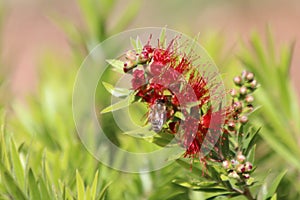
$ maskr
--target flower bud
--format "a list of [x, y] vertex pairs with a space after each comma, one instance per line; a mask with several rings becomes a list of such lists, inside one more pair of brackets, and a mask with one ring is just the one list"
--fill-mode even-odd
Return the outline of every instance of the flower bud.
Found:
[[136, 60], [137, 56], [135, 52], [136, 51], [130, 50], [126, 52], [126, 57], [127, 59], [132, 61]]
[[231, 172], [227, 175], [232, 178], [239, 179], [240, 178], [236, 171], [232, 171], [234, 172]]
[[230, 91], [230, 95], [233, 97], [236, 97], [237, 95], [237, 91], [235, 89], [231, 89]]
[[257, 85], [257, 81], [255, 79], [250, 83], [250, 87], [253, 89], [256, 89]]
[[246, 162], [245, 165], [245, 170], [247, 171], [251, 171], [253, 167], [251, 163], [250, 162]]
[[132, 62], [134, 61], [128, 60], [124, 62], [123, 72], [124, 71], [126, 73], [131, 70], [136, 66], [136, 63]]
[[254, 78], [254, 74], [250, 72], [246, 75], [247, 82], [248, 81], [249, 82], [253, 80]]
[[241, 75], [243, 80], [244, 79], [245, 79], [249, 72], [248, 72], [245, 70], [243, 70]]
[[237, 160], [241, 163], [243, 163], [245, 160], [246, 159], [244, 155], [240, 152], [239, 152], [237, 156]]
[[249, 179], [250, 177], [250, 175], [248, 174], [243, 174], [243, 176], [245, 179]]
[[235, 130], [235, 123], [233, 122], [229, 122], [228, 125], [228, 129], [231, 131]]
[[141, 54], [140, 53], [138, 58], [140, 63], [144, 63], [149, 60], [149, 53], [145, 51], [144, 50]]
[[243, 85], [240, 89], [240, 91], [239, 91], [241, 95], [246, 95], [247, 93], [247, 88], [244, 86]]
[[241, 164], [237, 166], [236, 169], [238, 173], [244, 173], [246, 171], [245, 166], [244, 164]]
[[233, 107], [235, 111], [240, 112], [242, 109], [242, 103], [238, 101], [233, 103]]
[[247, 95], [245, 99], [247, 103], [252, 103], [254, 101], [254, 97], [250, 95], [248, 95], [248, 97]]
[[238, 165], [240, 163], [236, 160], [232, 159], [231, 162], [232, 165]]
[[235, 76], [233, 80], [236, 85], [241, 85], [242, 83], [242, 78], [240, 76], [236, 76], [236, 78]]
[[239, 123], [246, 124], [248, 121], [248, 117], [244, 115], [245, 116], [241, 116], [239, 121], [241, 122]]
[[226, 169], [228, 169], [230, 166], [230, 162], [227, 160], [226, 160], [222, 162], [222, 166]]

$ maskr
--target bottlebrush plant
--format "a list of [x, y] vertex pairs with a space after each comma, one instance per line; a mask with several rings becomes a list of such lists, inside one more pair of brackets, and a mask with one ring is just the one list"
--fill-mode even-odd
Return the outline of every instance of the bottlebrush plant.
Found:
[[[156, 46], [150, 45], [151, 35], [147, 43], [143, 45], [139, 38], [132, 40], [133, 50], [129, 50], [121, 59], [108, 60], [109, 64], [119, 72], [132, 75], [131, 88], [115, 88], [111, 84], [104, 82], [105, 88], [113, 95], [117, 97], [129, 97], [102, 110], [102, 114], [122, 108], [136, 102], [140, 102], [147, 106], [146, 123], [151, 126], [146, 130], [149, 132], [153, 131], [157, 134], [150, 136], [144, 133], [145, 139], [163, 147], [168, 147], [169, 143], [175, 139], [177, 145], [184, 149], [184, 153], [176, 157], [175, 161], [189, 171], [185, 179], [174, 179], [172, 183], [198, 191], [206, 192], [206, 199], [212, 199], [218, 197], [230, 198], [263, 199], [277, 199], [276, 189], [285, 172], [280, 173], [275, 179], [271, 186], [263, 186], [264, 180], [255, 177], [255, 143], [259, 130], [251, 126], [251, 115], [255, 110], [253, 93], [259, 86], [253, 73], [244, 71], [233, 79], [236, 88], [227, 91], [230, 97], [228, 105], [219, 104], [218, 108], [211, 102], [218, 98], [225, 98], [226, 94], [218, 92], [218, 84], [210, 83], [217, 75], [213, 73], [208, 75], [198, 70], [198, 66], [194, 64], [196, 59], [202, 59], [192, 53], [188, 54], [179, 48], [184, 48], [178, 41], [179, 35], [166, 44], [165, 30], [163, 30]], [[130, 132], [132, 134], [141, 134], [139, 130]]]

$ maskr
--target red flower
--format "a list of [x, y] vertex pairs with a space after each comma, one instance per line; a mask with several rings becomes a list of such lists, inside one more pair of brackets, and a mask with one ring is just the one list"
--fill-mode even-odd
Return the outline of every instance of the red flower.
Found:
[[[211, 87], [209, 87], [208, 82], [201, 73], [197, 70], [197, 66], [193, 66], [193, 59], [179, 49], [174, 47], [175, 39], [170, 42], [167, 48], [157, 47], [152, 47], [148, 42], [143, 48], [142, 52], [138, 56], [140, 60], [136, 65], [142, 65], [145, 70], [136, 69], [133, 73], [132, 87], [135, 91], [136, 96], [138, 96], [140, 101], [147, 103], [150, 108], [157, 99], [164, 100], [166, 107], [166, 116], [167, 132], [179, 135], [180, 142], [186, 149], [185, 156], [194, 158], [200, 154], [201, 147], [206, 136], [210, 128], [214, 131], [221, 129], [222, 125], [223, 112], [213, 112], [210, 103], [212, 99], [210, 93]], [[181, 112], [184, 116], [182, 120], [175, 116], [175, 112]]]
[[142, 70], [136, 69], [133, 73], [133, 79], [131, 80], [133, 89], [135, 90], [144, 85], [146, 82], [145, 76], [145, 72]]

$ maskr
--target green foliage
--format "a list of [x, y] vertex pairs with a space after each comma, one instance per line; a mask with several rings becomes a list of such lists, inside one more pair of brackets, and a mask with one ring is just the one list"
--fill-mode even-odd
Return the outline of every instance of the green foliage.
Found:
[[[286, 177], [290, 180], [290, 184], [282, 184], [289, 188], [293, 188], [289, 194], [291, 199], [299, 199], [300, 191], [298, 186], [294, 186], [293, 182], [300, 184], [296, 177], [299, 176], [300, 166], [300, 152], [299, 148], [300, 128], [300, 112], [298, 100], [290, 78], [290, 69], [293, 53], [294, 43], [281, 47], [279, 51], [276, 50], [278, 46], [269, 28], [264, 41], [258, 33], [253, 34], [250, 40], [250, 48], [244, 43], [243, 50], [239, 53], [239, 57], [244, 66], [255, 73], [261, 86], [255, 97], [258, 104], [263, 105], [257, 114], [255, 121], [256, 126], [263, 126], [260, 134], [266, 143], [271, 147], [273, 151], [269, 151], [264, 156], [257, 160], [258, 163], [267, 167], [275, 168], [279, 170], [284, 170], [292, 166], [296, 172], [289, 171]], [[284, 159], [287, 163], [283, 165]]]

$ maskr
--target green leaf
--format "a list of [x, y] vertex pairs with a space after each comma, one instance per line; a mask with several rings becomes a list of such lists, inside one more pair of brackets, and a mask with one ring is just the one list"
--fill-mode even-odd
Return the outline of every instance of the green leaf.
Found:
[[199, 167], [194, 165], [193, 167], [192, 164], [193, 163], [191, 163], [185, 159], [177, 159], [176, 162], [177, 163], [182, 167], [187, 170], [198, 176], [202, 174], [203, 174], [204, 170], [203, 172], [204, 169], [200, 169]]
[[96, 6], [93, 4], [96, 2], [89, 0], [78, 0], [79, 6], [83, 14], [83, 16], [87, 25], [91, 35], [95, 38], [97, 38], [99, 35], [99, 25], [100, 15], [98, 14]]
[[112, 29], [113, 30], [109, 33], [115, 34], [125, 30], [126, 28], [132, 21], [136, 16], [139, 11], [140, 11], [140, 7], [141, 1], [137, 0], [132, 0], [128, 3], [126, 4], [129, 5], [125, 8], [124, 8], [122, 13], [119, 19], [119, 20]]
[[283, 78], [287, 79], [289, 78], [289, 74], [292, 60], [294, 48], [295, 46], [295, 42], [293, 42], [290, 46], [283, 48], [282, 48], [281, 52], [280, 63], [280, 67], [279, 69]]
[[16, 178], [20, 186], [21, 187], [25, 187], [25, 178], [23, 166], [22, 166], [20, 158], [15, 145], [12, 139], [11, 141], [11, 154], [14, 172]]
[[136, 137], [147, 138], [152, 137], [157, 133], [155, 133], [151, 131], [150, 132], [151, 126], [149, 123], [148, 125], [147, 125], [144, 127], [140, 128], [130, 131], [129, 131], [122, 133], [130, 136]]
[[0, 163], [0, 171], [2, 172], [1, 175], [2, 175], [1, 177], [3, 181], [4, 185], [8, 191], [11, 196], [15, 199], [21, 200], [25, 200], [27, 199], [26, 196], [22, 190], [14, 179], [13, 177], [3, 165], [1, 161]]
[[96, 199], [97, 190], [98, 180], [99, 171], [97, 169], [97, 171], [94, 178], [91, 188], [91, 199], [94, 200]]
[[111, 59], [107, 59], [106, 62], [113, 67], [113, 69], [119, 73], [124, 74], [123, 67], [124, 69], [124, 62], [120, 60]]
[[285, 170], [280, 173], [274, 178], [273, 179], [274, 175], [275, 174], [271, 174], [264, 180], [264, 184], [262, 185], [260, 190], [258, 194], [258, 199], [268, 199], [272, 197], [276, 192], [278, 186], [281, 180], [284, 176], [286, 174], [287, 170]]
[[102, 189], [98, 197], [96, 198], [100, 200], [104, 199], [106, 192], [111, 184], [113, 183], [111, 182], [110, 182], [106, 184]]
[[45, 181], [43, 179], [39, 179], [39, 187], [40, 191], [41, 199], [46, 200], [51, 200], [50, 196], [51, 196], [46, 185]]
[[143, 46], [141, 41], [139, 37], [138, 38], [138, 35], [136, 39], [130, 38], [131, 44], [134, 49], [138, 54], [142, 52]]
[[84, 200], [85, 194], [84, 184], [82, 179], [77, 169], [76, 172], [76, 181], [77, 195], [77, 199], [80, 200]]
[[166, 48], [166, 27], [164, 27], [161, 31], [159, 39], [160, 46], [163, 48]]
[[85, 198], [87, 200], [88, 199], [92, 199], [91, 196], [91, 190], [89, 186], [86, 187]]
[[195, 190], [201, 191], [212, 192], [222, 191], [226, 190], [225, 188], [218, 186], [218, 183], [214, 181], [205, 181], [193, 182], [182, 179], [176, 179], [172, 181], [172, 182], [183, 187], [189, 188]]
[[277, 194], [275, 193], [270, 200], [277, 200]]
[[267, 196], [265, 197], [269, 198], [272, 197], [275, 193], [282, 179], [285, 175], [287, 171], [286, 169], [285, 171], [284, 171], [277, 175], [277, 176], [272, 182], [270, 185], [269, 189], [268, 190]]
[[261, 129], [260, 127], [258, 130], [253, 133], [250, 133], [250, 137], [245, 140], [247, 141], [244, 141], [245, 145], [246, 145], [245, 148], [246, 150], [245, 155], [248, 155], [249, 152], [255, 144], [258, 138], [258, 134]]
[[101, 115], [102, 114], [118, 110], [129, 106], [130, 105], [130, 101], [128, 96], [127, 98], [117, 102], [117, 103], [114, 104], [107, 107], [101, 111]]
[[112, 85], [108, 83], [104, 82], [102, 82], [102, 83], [107, 91], [114, 96], [119, 98], [128, 97], [126, 96], [130, 95], [131, 91], [126, 88], [121, 88], [115, 87]]
[[41, 199], [40, 195], [38, 191], [40, 191], [36, 188], [38, 188], [38, 185], [36, 181], [33, 173], [31, 167], [28, 172], [28, 182], [30, 195], [30, 199], [37, 200]]
[[256, 144], [250, 149], [248, 154], [246, 154], [247, 158], [247, 162], [248, 161], [252, 163], [254, 163], [255, 159]]

